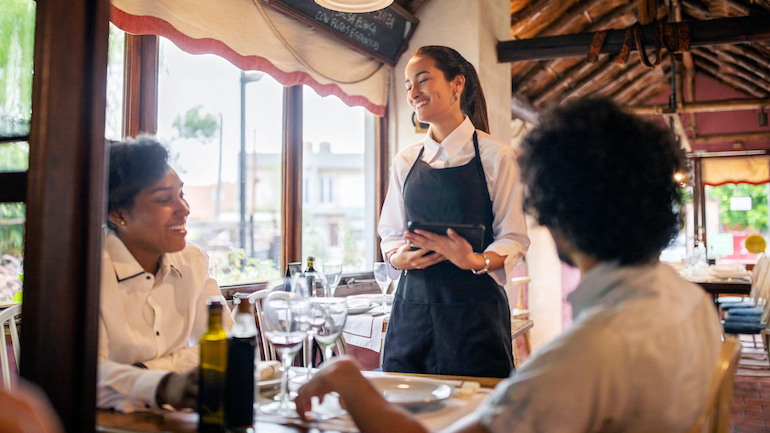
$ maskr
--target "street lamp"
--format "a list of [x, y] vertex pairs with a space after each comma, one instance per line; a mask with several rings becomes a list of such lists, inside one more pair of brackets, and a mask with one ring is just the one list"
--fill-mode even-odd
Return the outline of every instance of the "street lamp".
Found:
[[241, 249], [246, 250], [246, 148], [245, 125], [246, 121], [245, 104], [245, 87], [247, 83], [261, 80], [265, 73], [257, 71], [242, 71], [240, 81], [240, 142], [239, 165], [239, 181], [240, 209], [239, 232], [239, 244]]

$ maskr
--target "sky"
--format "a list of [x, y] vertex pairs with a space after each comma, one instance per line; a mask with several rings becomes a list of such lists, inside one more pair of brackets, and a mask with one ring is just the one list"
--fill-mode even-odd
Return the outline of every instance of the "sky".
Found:
[[[216, 133], [212, 142], [203, 144], [189, 139], [175, 139], [176, 131], [172, 125], [175, 117], [201, 104], [201, 115], [208, 113], [218, 118], [221, 112], [223, 120], [223, 182], [235, 182], [237, 177], [237, 161], [240, 144], [240, 70], [222, 58], [212, 55], [189, 55], [165, 39], [161, 38], [159, 85], [158, 136], [162, 142], [181, 155], [178, 161], [187, 172], [182, 175], [187, 185], [207, 185], [216, 183], [219, 137]], [[333, 96], [322, 98], [305, 86], [304, 99], [304, 140], [312, 142], [315, 148], [322, 141], [330, 141], [332, 153], [364, 153], [364, 109], [360, 107], [350, 108]], [[246, 152], [253, 152], [255, 141], [259, 152], [280, 153], [282, 134], [282, 86], [266, 74], [260, 81], [246, 83]]]

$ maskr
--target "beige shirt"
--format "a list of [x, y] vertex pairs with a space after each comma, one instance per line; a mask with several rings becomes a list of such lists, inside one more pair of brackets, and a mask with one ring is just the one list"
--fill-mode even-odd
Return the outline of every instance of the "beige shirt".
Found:
[[[470, 119], [466, 116], [464, 121], [439, 144], [433, 139], [429, 131], [423, 140], [404, 149], [396, 156], [390, 177], [388, 190], [379, 221], [378, 232], [382, 239], [381, 248], [384, 254], [406, 243], [403, 237], [407, 230], [403, 197], [403, 187], [408, 174], [424, 145], [422, 160], [435, 169], [455, 167], [466, 164], [475, 156], [475, 152], [472, 139], [474, 131], [478, 132], [479, 151], [492, 204], [494, 216], [492, 228], [485, 228], [493, 231], [494, 241], [485, 249], [505, 257], [504, 268], [489, 272], [497, 283], [504, 286], [507, 280], [506, 275], [510, 273], [527, 250], [530, 244], [526, 229], [526, 223], [522, 207], [522, 189], [518, 164], [512, 147], [503, 143], [485, 132], [476, 130]], [[398, 278], [396, 272], [392, 278]]]
[[653, 266], [623, 267], [607, 263], [599, 264], [585, 275], [579, 286], [568, 298], [573, 307], [575, 320], [570, 328], [538, 352], [510, 377], [499, 384], [492, 396], [479, 410], [480, 421], [492, 432], [683, 432], [693, 423], [705, 403], [721, 347], [721, 327], [712, 301], [700, 287], [683, 280], [669, 266], [656, 262]]
[[[100, 300], [97, 390], [97, 406], [127, 412], [157, 408], [155, 396], [159, 380], [169, 372], [184, 372], [199, 364], [198, 340], [208, 326], [207, 298], [221, 296], [216, 281], [208, 276], [208, 256], [190, 242], [181, 252], [163, 255], [157, 276], [145, 272], [117, 236], [110, 232], [105, 237], [102, 261]], [[227, 330], [232, 326], [232, 318], [227, 309], [222, 319]], [[143, 363], [149, 370], [133, 367], [134, 363]]]

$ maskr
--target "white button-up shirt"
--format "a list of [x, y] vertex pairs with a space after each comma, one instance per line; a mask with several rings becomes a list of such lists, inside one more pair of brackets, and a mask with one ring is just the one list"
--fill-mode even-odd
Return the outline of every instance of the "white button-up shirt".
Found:
[[404, 149], [396, 155], [390, 177], [388, 190], [381, 213], [378, 231], [382, 240], [381, 247], [384, 254], [407, 243], [403, 237], [407, 230], [403, 197], [403, 187], [407, 176], [423, 147], [422, 160], [435, 169], [455, 167], [467, 164], [475, 155], [472, 136], [474, 132], [478, 132], [479, 151], [493, 208], [494, 218], [492, 228], [494, 241], [485, 249], [505, 257], [504, 267], [489, 273], [499, 285], [506, 285], [506, 275], [510, 273], [529, 247], [530, 241], [526, 233], [526, 223], [522, 208], [522, 187], [519, 180], [520, 172], [513, 149], [485, 132], [476, 130], [470, 119], [466, 116], [464, 121], [440, 143], [435, 142], [429, 131], [423, 140]]
[[[184, 372], [199, 364], [198, 340], [208, 325], [207, 299], [221, 295], [216, 281], [208, 276], [208, 256], [190, 242], [181, 252], [163, 255], [157, 275], [146, 273], [126, 247], [114, 233], [110, 232], [105, 237], [102, 261], [100, 300], [97, 392], [97, 406], [127, 412], [157, 407], [155, 395], [160, 379], [169, 372]], [[226, 308], [223, 315], [224, 326], [229, 329], [234, 321]], [[145, 364], [147, 370], [134, 367], [135, 362]]]
[[492, 432], [684, 432], [692, 425], [705, 403], [721, 348], [721, 326], [711, 299], [700, 287], [684, 280], [669, 266], [656, 262], [653, 266], [623, 267], [607, 263], [599, 264], [587, 273], [575, 291], [568, 296], [575, 320], [570, 328], [539, 351], [507, 379], [499, 384], [490, 399], [479, 409], [480, 421]]

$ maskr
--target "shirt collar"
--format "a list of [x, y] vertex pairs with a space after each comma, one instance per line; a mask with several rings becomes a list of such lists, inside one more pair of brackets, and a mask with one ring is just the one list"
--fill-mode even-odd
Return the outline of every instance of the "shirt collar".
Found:
[[424, 140], [424, 146], [423, 159], [429, 162], [433, 161], [443, 147], [450, 160], [458, 156], [464, 148], [465, 144], [472, 139], [473, 133], [477, 130], [467, 115], [463, 122], [444, 139], [440, 144], [435, 141], [432, 136], [432, 126], [428, 131]]
[[[109, 231], [105, 237], [105, 248], [109, 255], [113, 265], [118, 282], [121, 282], [146, 273], [146, 272], [137, 261], [125, 245], [112, 231]], [[164, 254], [161, 258], [161, 263], [158, 275], [166, 275], [172, 270], [181, 278], [181, 274], [177, 267], [173, 264], [171, 258], [168, 254]]]
[[622, 266], [616, 261], [599, 263], [588, 271], [583, 277], [577, 288], [567, 296], [567, 300], [571, 303], [573, 312], [573, 318], [577, 317], [581, 312], [598, 303], [603, 299], [616, 287], [625, 282], [633, 279], [641, 273], [652, 272], [657, 263], [634, 266]]

